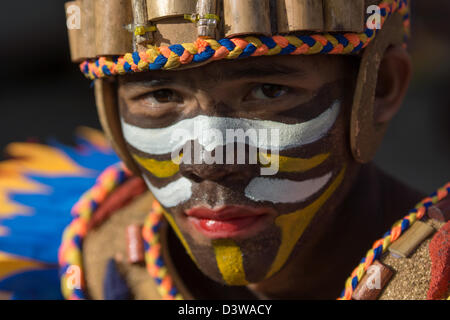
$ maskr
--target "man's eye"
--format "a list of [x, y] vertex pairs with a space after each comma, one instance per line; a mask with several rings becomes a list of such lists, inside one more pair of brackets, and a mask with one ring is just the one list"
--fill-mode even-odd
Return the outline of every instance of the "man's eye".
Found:
[[264, 84], [257, 87], [252, 90], [252, 96], [257, 99], [266, 99], [264, 100], [278, 98], [286, 94], [289, 90], [287, 87], [280, 85], [266, 84]]
[[157, 103], [161, 104], [173, 102], [179, 102], [182, 98], [172, 90], [168, 89], [162, 89], [153, 92], [145, 96], [144, 99], [146, 99], [153, 103]]

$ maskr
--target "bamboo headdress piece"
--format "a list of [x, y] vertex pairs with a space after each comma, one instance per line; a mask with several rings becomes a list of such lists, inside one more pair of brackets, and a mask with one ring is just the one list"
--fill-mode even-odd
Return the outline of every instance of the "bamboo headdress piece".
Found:
[[66, 3], [72, 60], [80, 64], [81, 71], [90, 79], [95, 79], [97, 106], [102, 124], [115, 149], [130, 169], [135, 170], [136, 166], [128, 153], [120, 130], [114, 76], [156, 70], [169, 70], [200, 66], [214, 61], [226, 59], [233, 60], [259, 56], [329, 54], [363, 54], [354, 98], [351, 125], [351, 148], [356, 160], [363, 163], [371, 160], [387, 127], [373, 124], [373, 107], [378, 71], [384, 52], [389, 46], [403, 44], [409, 33], [409, 0], [158, 0], [79, 0]]

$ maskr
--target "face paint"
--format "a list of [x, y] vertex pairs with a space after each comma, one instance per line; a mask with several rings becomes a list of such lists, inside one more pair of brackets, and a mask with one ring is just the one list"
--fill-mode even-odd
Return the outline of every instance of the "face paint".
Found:
[[213, 245], [217, 263], [218, 268], [221, 273], [223, 278], [228, 285], [239, 286], [247, 285], [248, 283], [246, 279], [243, 264], [243, 258], [241, 250], [237, 244], [232, 240], [225, 239], [223, 240], [217, 240], [213, 242]]
[[[183, 120], [169, 127], [157, 129], [143, 128], [137, 127], [126, 122], [122, 118], [122, 128], [125, 140], [134, 148], [147, 154], [160, 155], [170, 154], [178, 150], [181, 150], [187, 141], [197, 140], [203, 147], [207, 146], [210, 151], [225, 144], [216, 142], [211, 143], [208, 136], [203, 133], [209, 130], [219, 130], [225, 138], [228, 130], [268, 130], [279, 130], [279, 143], [272, 145], [268, 138], [263, 135], [259, 137], [258, 141], [255, 141], [250, 134], [249, 139], [249, 145], [265, 150], [284, 150], [303, 146], [314, 142], [324, 137], [334, 124], [339, 113], [340, 107], [340, 101], [335, 101], [332, 106], [316, 118], [309, 121], [291, 125], [278, 122], [246, 119], [199, 116], [192, 119]], [[176, 137], [180, 139], [174, 139]]]
[[[265, 153], [260, 153], [259, 158], [264, 159], [266, 163], [271, 163], [274, 161], [278, 161], [279, 172], [286, 172], [299, 173], [308, 171], [320, 165], [329, 158], [330, 154], [321, 154], [309, 159], [296, 158], [292, 157], [279, 156], [273, 157]], [[268, 166], [267, 164], [263, 166]]]
[[[245, 285], [271, 276], [283, 267], [301, 236], [315, 215], [336, 190], [343, 178], [343, 171], [332, 181], [335, 170], [318, 170], [322, 173], [314, 178], [307, 174], [308, 179], [302, 174], [322, 165], [331, 157], [331, 150], [327, 150], [315, 143], [325, 137], [334, 126], [340, 113], [341, 105], [339, 100], [333, 100], [339, 93], [335, 90], [329, 94], [318, 95], [319, 99], [277, 116], [282, 122], [241, 118], [215, 117], [190, 113], [191, 118], [182, 120], [168, 127], [153, 128], [153, 120], [141, 121], [132, 114], [126, 112], [121, 120], [124, 137], [140, 166], [147, 171], [147, 184], [158, 201], [172, 212], [165, 215], [194, 262], [194, 257], [201, 262], [200, 269], [212, 278], [230, 285]], [[205, 182], [178, 177], [184, 176], [185, 167], [166, 159], [172, 158], [194, 140], [208, 152], [226, 146], [235, 140], [229, 140], [226, 133], [241, 130], [245, 132], [246, 140], [242, 143], [259, 149], [260, 168], [266, 168], [276, 162], [285, 179], [256, 176], [249, 178], [245, 183], [231, 187], [217, 184], [215, 180]], [[216, 240], [201, 235], [186, 218], [186, 211], [195, 207], [218, 208], [223, 205], [243, 205], [260, 208], [263, 202], [271, 202], [274, 206], [266, 206], [276, 212], [269, 220], [267, 233], [257, 233], [246, 236]], [[308, 158], [295, 157], [291, 155], [306, 154], [301, 147], [314, 143], [310, 150], [318, 155]], [[279, 143], [272, 143], [275, 139], [269, 138], [271, 130], [279, 130]], [[248, 134], [252, 130], [267, 130], [266, 137]], [[254, 243], [262, 239], [267, 249], [261, 249], [260, 244]], [[305, 207], [304, 203], [314, 196], [316, 200]], [[278, 155], [274, 150], [287, 152], [290, 156]], [[261, 254], [253, 256], [251, 251], [256, 249]], [[160, 183], [158, 179], [166, 179], [171, 182]], [[213, 131], [219, 138], [210, 139]], [[300, 123], [298, 119], [312, 119]], [[322, 189], [323, 194], [315, 196]], [[246, 260], [251, 256], [255, 260]], [[229, 187], [231, 191], [223, 191]], [[301, 206], [302, 210], [295, 210]]]
[[163, 206], [167, 208], [174, 207], [190, 199], [192, 195], [192, 185], [191, 181], [186, 178], [181, 178], [170, 183], [166, 186], [162, 188], [158, 188], [152, 185], [150, 181], [144, 175], [144, 180], [145, 180], [152, 193], [155, 197]]
[[137, 155], [133, 155], [133, 157], [139, 164], [153, 175], [158, 178], [168, 178], [173, 176], [179, 172], [179, 166], [177, 163], [181, 162], [182, 154], [177, 158], [175, 162], [172, 160], [160, 161], [153, 159], [149, 159], [141, 157]]
[[282, 239], [281, 244], [278, 250], [278, 253], [266, 277], [267, 278], [271, 277], [276, 272], [280, 270], [287, 260], [299, 239], [315, 215], [329, 198], [333, 195], [342, 182], [345, 174], [346, 168], [344, 167], [337, 177], [324, 193], [316, 200], [311, 204], [305, 208], [292, 213], [279, 216], [275, 222], [277, 226], [279, 226], [282, 232]]
[[245, 190], [245, 196], [255, 201], [268, 201], [274, 203], [296, 203], [305, 201], [325, 186], [331, 178], [332, 173], [325, 174], [325, 176], [313, 179], [301, 181], [295, 181], [284, 179], [277, 179], [257, 177], [252, 180]]
[[171, 226], [178, 238], [180, 240], [186, 251], [194, 263], [197, 263], [192, 251], [184, 237], [174, 220], [172, 216], [166, 211], [163, 208], [162, 211], [164, 216]]

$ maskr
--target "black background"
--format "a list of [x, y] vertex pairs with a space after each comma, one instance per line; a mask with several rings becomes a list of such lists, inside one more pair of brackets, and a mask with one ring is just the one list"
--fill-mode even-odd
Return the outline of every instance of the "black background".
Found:
[[[75, 127], [82, 125], [99, 128], [91, 83], [82, 76], [77, 66], [70, 62], [65, 20], [64, 1], [36, 0], [1, 1], [0, 11], [0, 151], [11, 141], [25, 141], [30, 139], [43, 141], [50, 137], [57, 137], [61, 142], [70, 143]], [[450, 15], [450, 1], [417, 1], [413, 2], [413, 40], [411, 48], [415, 67], [414, 79], [403, 107], [392, 123], [377, 157], [376, 161], [383, 169], [423, 191], [430, 192], [441, 186], [450, 179], [450, 61], [447, 57], [450, 52], [450, 29], [448, 22]]]

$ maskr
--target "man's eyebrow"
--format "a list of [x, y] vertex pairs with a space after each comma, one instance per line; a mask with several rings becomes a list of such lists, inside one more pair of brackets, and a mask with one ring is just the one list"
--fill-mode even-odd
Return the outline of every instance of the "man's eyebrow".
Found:
[[164, 86], [173, 83], [173, 80], [169, 79], [160, 78], [158, 79], [150, 80], [134, 81], [126, 83], [125, 86], [129, 84], [135, 86], [133, 85], [138, 85], [144, 87], [155, 87]]
[[231, 78], [262, 78], [275, 76], [290, 75], [295, 74], [299, 76], [305, 76], [306, 72], [297, 68], [284, 65], [276, 64], [261, 64], [255, 65], [251, 65], [245, 66], [235, 70], [226, 70], [221, 72], [221, 77], [228, 79]]
[[[304, 70], [282, 64], [271, 63], [273, 64], [250, 63], [250, 64], [242, 66], [237, 69], [227, 68], [213, 73], [217, 75], [215, 80], [221, 80], [240, 79], [244, 78], [251, 79], [265, 78], [279, 76], [288, 75], [305, 76], [306, 72]], [[132, 81], [128, 84], [143, 86], [141, 87], [159, 87], [174, 84], [174, 79], [168, 78], [157, 78], [159, 79], [136, 81]]]

